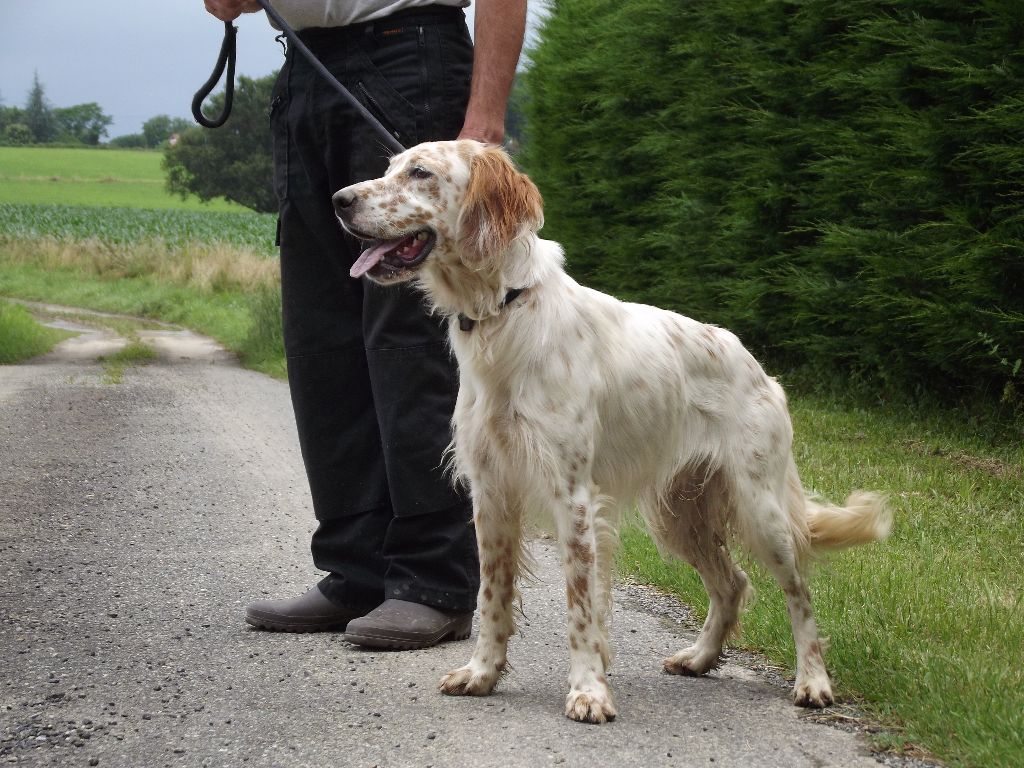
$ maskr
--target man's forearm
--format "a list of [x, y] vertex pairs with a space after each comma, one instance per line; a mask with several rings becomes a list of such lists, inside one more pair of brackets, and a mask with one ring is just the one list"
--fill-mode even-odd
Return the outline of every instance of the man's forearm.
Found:
[[471, 92], [463, 128], [459, 137], [472, 139], [499, 145], [504, 139], [504, 126], [506, 109], [524, 39], [527, 0], [476, 0], [474, 32], [475, 49]]

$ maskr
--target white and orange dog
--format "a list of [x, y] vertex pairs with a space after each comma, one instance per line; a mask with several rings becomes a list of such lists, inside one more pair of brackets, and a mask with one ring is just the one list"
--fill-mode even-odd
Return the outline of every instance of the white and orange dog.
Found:
[[386, 284], [416, 279], [436, 311], [449, 318], [450, 340], [461, 371], [452, 447], [455, 475], [471, 489], [482, 570], [479, 636], [470, 662], [444, 676], [440, 690], [453, 696], [491, 693], [505, 667], [508, 642], [515, 630], [513, 606], [524, 565], [523, 516], [528, 509], [553, 515], [566, 576], [570, 667], [566, 714], [574, 720], [599, 723], [617, 715], [605, 673], [610, 661], [607, 626], [617, 525], [622, 509], [635, 502], [662, 550], [690, 562], [698, 571], [711, 598], [707, 618], [695, 643], [663, 661], [666, 672], [700, 676], [715, 667], [751, 586], [729, 553], [730, 541], [739, 542], [771, 571], [785, 592], [798, 658], [794, 695], [797, 705], [822, 708], [833, 701], [804, 571], [814, 551], [874, 541], [887, 535], [892, 519], [879, 496], [857, 492], [842, 507], [811, 501], [802, 488], [791, 452], [792, 429], [784, 393], [732, 333], [659, 308], [622, 302], [578, 284], [564, 272], [561, 246], [536, 236], [543, 223], [542, 198], [534, 185], [500, 150], [469, 141], [424, 143], [393, 158], [386, 176], [342, 189], [333, 198], [343, 227], [368, 245], [350, 272]]

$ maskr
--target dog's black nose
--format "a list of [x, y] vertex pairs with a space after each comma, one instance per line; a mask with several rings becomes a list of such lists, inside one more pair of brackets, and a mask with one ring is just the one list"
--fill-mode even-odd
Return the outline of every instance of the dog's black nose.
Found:
[[336, 212], [341, 213], [352, 206], [356, 200], [356, 195], [347, 189], [341, 189], [333, 195], [332, 199]]

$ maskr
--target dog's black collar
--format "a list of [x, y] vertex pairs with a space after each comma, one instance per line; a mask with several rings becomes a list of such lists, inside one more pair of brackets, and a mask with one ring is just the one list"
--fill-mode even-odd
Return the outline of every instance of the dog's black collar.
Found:
[[[459, 326], [460, 330], [464, 332], [471, 332], [477, 323], [476, 319], [471, 318], [461, 312], [458, 316]], [[508, 291], [505, 296], [499, 308], [503, 308], [513, 301], [527, 289], [525, 288], [516, 288]]]

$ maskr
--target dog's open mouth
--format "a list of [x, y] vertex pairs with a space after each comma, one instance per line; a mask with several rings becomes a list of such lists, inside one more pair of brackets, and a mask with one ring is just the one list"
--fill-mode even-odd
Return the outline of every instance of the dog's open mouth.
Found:
[[433, 247], [437, 236], [429, 230], [422, 230], [399, 238], [388, 240], [370, 240], [349, 273], [354, 279], [372, 271], [375, 276], [395, 274], [418, 265], [425, 259]]

